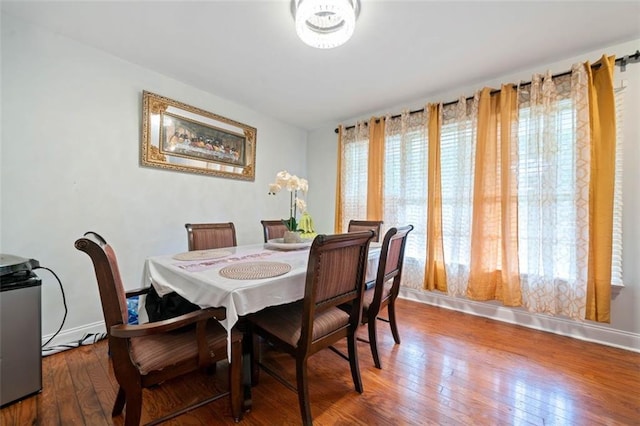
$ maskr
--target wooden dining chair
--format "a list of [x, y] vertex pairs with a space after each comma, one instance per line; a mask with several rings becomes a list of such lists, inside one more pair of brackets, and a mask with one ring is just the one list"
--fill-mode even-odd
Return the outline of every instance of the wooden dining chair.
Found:
[[271, 239], [282, 238], [287, 229], [282, 220], [260, 220], [263, 227], [264, 243]]
[[[252, 380], [257, 385], [259, 377], [258, 367], [262, 367], [265, 371], [278, 377], [273, 371], [260, 360], [260, 341], [259, 336], [293, 356], [296, 362], [296, 388], [279, 377], [281, 382], [291, 389], [297, 392], [303, 425], [313, 424], [309, 401], [307, 370], [307, 362], [309, 357], [322, 349], [330, 347], [336, 342], [346, 338], [348, 343], [348, 357], [353, 381], [357, 392], [362, 393], [363, 389], [358, 362], [355, 334], [360, 320], [362, 299], [369, 244], [374, 232], [364, 232], [329, 235], [320, 235], [315, 238], [310, 249], [303, 300], [289, 304], [267, 308], [248, 317], [249, 325], [253, 337]], [[341, 310], [338, 306], [349, 302], [353, 308], [348, 312]]]
[[358, 232], [368, 230], [373, 230], [375, 233], [374, 237], [371, 241], [379, 242], [379, 238], [383, 221], [354, 220], [350, 220], [348, 227], [347, 232]]
[[[380, 369], [381, 364], [377, 346], [376, 329], [376, 320], [381, 320], [389, 323], [395, 343], [400, 345], [400, 341], [395, 312], [395, 301], [398, 295], [402, 273], [405, 249], [408, 235], [413, 229], [412, 225], [389, 229], [384, 236], [381, 249], [376, 279], [374, 287], [365, 291], [363, 302], [363, 312], [360, 324], [368, 324], [369, 343], [375, 366]], [[387, 306], [388, 319], [379, 317], [380, 310]]]
[[215, 223], [185, 224], [188, 240], [188, 251], [199, 250], [203, 250], [237, 246], [235, 226], [231, 221], [227, 223]]
[[[141, 419], [143, 390], [196, 370], [212, 366], [219, 361], [227, 360], [227, 344], [228, 334], [218, 321], [225, 319], [225, 310], [221, 308], [203, 309], [167, 320], [137, 325], [128, 325], [127, 297], [144, 294], [148, 289], [143, 289], [126, 292], [123, 285], [115, 253], [111, 246], [99, 235], [93, 232], [87, 232], [75, 242], [76, 249], [85, 252], [92, 260], [97, 281], [108, 338], [110, 359], [119, 388], [112, 412], [113, 417], [120, 415], [125, 407], [125, 426], [138, 426]], [[242, 415], [242, 363], [242, 333], [231, 332], [231, 358], [229, 368], [229, 390], [178, 410], [152, 422], [159, 423], [226, 396], [230, 396], [232, 417], [238, 422]]]

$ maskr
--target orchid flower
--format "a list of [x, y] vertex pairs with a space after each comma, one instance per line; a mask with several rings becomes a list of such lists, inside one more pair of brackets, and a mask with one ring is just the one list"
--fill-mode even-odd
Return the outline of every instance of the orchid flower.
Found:
[[280, 191], [281, 190], [281, 186], [276, 183], [271, 183], [273, 184], [269, 184], [269, 193], [270, 195], [274, 195]]
[[298, 231], [296, 220], [297, 210], [299, 208], [301, 212], [305, 212], [307, 207], [305, 200], [298, 197], [298, 190], [306, 194], [308, 190], [308, 181], [295, 175], [291, 175], [288, 171], [282, 170], [276, 174], [276, 182], [269, 184], [269, 195], [275, 195], [283, 189], [285, 189], [290, 192], [290, 205], [289, 218], [281, 220], [289, 231]]

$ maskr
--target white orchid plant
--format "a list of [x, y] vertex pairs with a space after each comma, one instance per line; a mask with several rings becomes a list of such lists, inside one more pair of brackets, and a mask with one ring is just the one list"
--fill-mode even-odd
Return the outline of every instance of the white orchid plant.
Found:
[[308, 180], [292, 175], [285, 170], [284, 170], [277, 173], [275, 183], [269, 184], [269, 195], [275, 195], [283, 189], [290, 192], [290, 210], [288, 219], [282, 219], [282, 221], [289, 231], [298, 231], [297, 214], [298, 209], [303, 213], [307, 210], [306, 202], [298, 196], [299, 192], [306, 194], [308, 190]]

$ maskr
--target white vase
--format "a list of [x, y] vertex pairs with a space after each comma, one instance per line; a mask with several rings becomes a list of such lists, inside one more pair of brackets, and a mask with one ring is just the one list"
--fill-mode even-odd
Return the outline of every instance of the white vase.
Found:
[[302, 239], [300, 233], [295, 231], [290, 231], [286, 230], [283, 236], [283, 242], [286, 243], [301, 243]]

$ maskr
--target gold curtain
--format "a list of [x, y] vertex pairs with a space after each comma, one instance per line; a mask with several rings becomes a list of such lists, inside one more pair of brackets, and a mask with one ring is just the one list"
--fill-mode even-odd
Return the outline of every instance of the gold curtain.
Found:
[[338, 131], [338, 139], [337, 162], [336, 190], [334, 228], [334, 234], [342, 233], [342, 224], [343, 220], [342, 211], [342, 166], [343, 144], [342, 140], [343, 136], [343, 126], [339, 124]]
[[438, 104], [431, 104], [427, 105], [428, 115], [428, 166], [427, 207], [427, 258], [425, 266], [425, 280], [424, 287], [429, 290], [447, 291], [446, 273], [445, 269], [442, 226], [442, 201], [441, 178], [441, 146], [442, 106]]
[[517, 104], [516, 91], [512, 85], [503, 85], [499, 94], [492, 95], [489, 87], [482, 90], [478, 110], [478, 127], [475, 166], [471, 248], [471, 262], [467, 296], [474, 300], [501, 300], [505, 306], [520, 306], [522, 302], [519, 274], [517, 240], [517, 184], [513, 162], [516, 157], [514, 146], [517, 140]]
[[369, 120], [369, 136], [368, 169], [367, 192], [367, 220], [383, 220], [383, 186], [384, 164], [385, 142], [385, 120], [374, 117]]
[[613, 205], [615, 170], [615, 146], [616, 142], [615, 103], [613, 85], [613, 71], [616, 57], [603, 55], [598, 69], [592, 69], [589, 62], [585, 63], [588, 75], [591, 146], [591, 164], [589, 230], [589, 265], [588, 269], [586, 319], [601, 322], [610, 322], [611, 280]]

